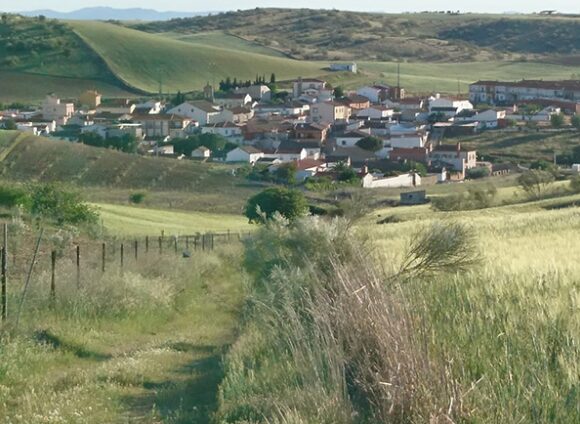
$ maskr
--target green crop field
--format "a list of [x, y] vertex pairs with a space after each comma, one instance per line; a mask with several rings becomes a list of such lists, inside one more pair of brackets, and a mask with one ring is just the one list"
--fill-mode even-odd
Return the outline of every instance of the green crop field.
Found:
[[158, 91], [161, 82], [165, 91], [169, 91], [201, 89], [205, 83], [230, 76], [245, 79], [252, 79], [258, 74], [266, 74], [275, 73], [279, 79], [292, 78], [299, 76], [313, 76], [321, 73], [320, 65], [316, 63], [269, 56], [232, 49], [193, 44], [100, 22], [76, 22], [72, 25], [81, 38], [102, 57], [118, 78], [137, 88], [153, 92]]
[[158, 35], [181, 41], [187, 42], [200, 47], [214, 47], [224, 49], [235, 50], [239, 52], [245, 52], [277, 57], [286, 57], [282, 52], [265, 46], [258, 43], [243, 39], [243, 38], [222, 32], [215, 31], [213, 32], [189, 34], [175, 33], [159, 33]]
[[163, 231], [166, 236], [192, 235], [197, 233], [214, 232], [226, 232], [230, 230], [232, 234], [251, 230], [252, 226], [241, 213], [236, 215], [205, 212], [182, 212], [109, 204], [95, 204], [104, 226], [108, 233], [122, 236], [157, 235]]

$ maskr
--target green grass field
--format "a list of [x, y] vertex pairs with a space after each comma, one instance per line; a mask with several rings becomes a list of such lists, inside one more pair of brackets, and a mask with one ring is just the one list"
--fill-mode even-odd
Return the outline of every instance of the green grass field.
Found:
[[[126, 203], [131, 192], [138, 191], [150, 191], [151, 207], [205, 211], [230, 214], [240, 213], [247, 198], [256, 192], [260, 188], [249, 184], [245, 179], [231, 176], [232, 167], [227, 165], [195, 162], [196, 161], [148, 157], [135, 154], [129, 154], [74, 143], [24, 135], [21, 141], [0, 164], [0, 174], [4, 178], [19, 182], [38, 181], [42, 182], [55, 181], [86, 187], [101, 203]], [[0, 137], [12, 137], [12, 133], [4, 133], [0, 130]]]
[[205, 212], [182, 212], [108, 204], [95, 204], [106, 231], [110, 234], [122, 236], [159, 235], [162, 231], [168, 236], [193, 235], [197, 233], [214, 232], [225, 232], [229, 231], [233, 234], [250, 231], [254, 228], [242, 214], [233, 215]]
[[162, 81], [164, 91], [174, 92], [200, 89], [209, 81], [222, 79], [228, 76], [252, 80], [257, 75], [275, 73], [279, 79], [294, 78], [300, 75], [311, 76], [321, 74], [320, 65], [312, 62], [298, 61], [232, 49], [189, 43], [100, 22], [76, 22], [72, 25], [81, 38], [103, 58], [118, 78], [137, 88], [153, 92], [157, 92]]

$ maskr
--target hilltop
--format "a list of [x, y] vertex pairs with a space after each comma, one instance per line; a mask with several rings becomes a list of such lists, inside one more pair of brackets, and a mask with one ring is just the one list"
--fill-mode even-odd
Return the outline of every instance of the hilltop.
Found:
[[279, 49], [300, 59], [319, 60], [343, 60], [347, 59], [389, 61], [393, 60], [460, 61], [480, 61], [492, 59], [565, 60], [570, 64], [580, 64], [580, 19], [573, 17], [526, 15], [491, 15], [426, 13], [404, 14], [367, 13], [330, 10], [257, 8], [256, 9], [167, 21], [133, 25], [138, 29], [155, 33], [171, 31], [190, 33], [220, 30]]
[[172, 11], [167, 11], [161, 12], [156, 10], [140, 8], [133, 8], [121, 9], [109, 7], [88, 7], [68, 12], [62, 12], [46, 9], [20, 12], [21, 15], [34, 17], [42, 15], [48, 18], [55, 19], [84, 20], [117, 20], [150, 21], [157, 21], [197, 16], [207, 14], [203, 12], [195, 13]]
[[[324, 78], [331, 84], [351, 88], [374, 82], [397, 83], [397, 62], [402, 61], [401, 81], [409, 93], [428, 92], [457, 93], [458, 87], [464, 93], [469, 83], [479, 79], [545, 78], [562, 79], [578, 73], [576, 57], [580, 44], [577, 18], [516, 17], [426, 14], [394, 15], [307, 10], [259, 9], [161, 22], [135, 24], [89, 21], [57, 21], [45, 17], [31, 18], [14, 15], [3, 15], [0, 25], [0, 77], [9, 82], [0, 94], [0, 101], [39, 101], [49, 90], [71, 98], [88, 89], [97, 89], [106, 97], [132, 96], [162, 92], [170, 93], [198, 90], [208, 82], [217, 82], [227, 76], [245, 80], [274, 73], [279, 81], [300, 76]], [[330, 72], [328, 68], [331, 61], [357, 59], [359, 73]], [[565, 59], [561, 54], [562, 46], [571, 46]], [[550, 33], [549, 43], [541, 37]], [[470, 41], [456, 41], [459, 37]]]

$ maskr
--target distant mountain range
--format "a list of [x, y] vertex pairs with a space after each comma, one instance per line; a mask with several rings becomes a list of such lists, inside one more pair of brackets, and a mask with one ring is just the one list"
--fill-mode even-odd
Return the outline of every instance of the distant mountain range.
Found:
[[118, 9], [107, 7], [94, 7], [90, 8], [83, 8], [75, 11], [67, 12], [60, 12], [52, 10], [39, 10], [19, 12], [23, 16], [37, 16], [42, 15], [52, 19], [77, 20], [102, 20], [139, 21], [161, 21], [179, 18], [184, 18], [207, 15], [211, 12], [186, 12], [168, 11], [162, 12], [150, 9], [135, 8], [125, 9]]

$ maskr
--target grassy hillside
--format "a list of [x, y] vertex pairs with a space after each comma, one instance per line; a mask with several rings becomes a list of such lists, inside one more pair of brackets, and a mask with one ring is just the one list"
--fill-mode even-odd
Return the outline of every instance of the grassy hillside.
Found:
[[[194, 210], [208, 210], [236, 214], [241, 211], [245, 200], [256, 191], [256, 187], [248, 186], [244, 180], [231, 175], [232, 167], [216, 164], [205, 164], [188, 160], [180, 161], [172, 159], [145, 157], [61, 141], [24, 135], [20, 142], [0, 164], [0, 176], [15, 181], [60, 181], [105, 191], [101, 198], [106, 204], [114, 195], [114, 191], [119, 189], [142, 190], [170, 193], [174, 191], [189, 192], [195, 199], [186, 199], [186, 203], [194, 203], [187, 209]], [[12, 132], [0, 138], [12, 137]], [[129, 197], [125, 192], [124, 202]]]
[[228, 76], [236, 76], [243, 79], [252, 79], [257, 74], [269, 74], [274, 72], [279, 79], [293, 78], [299, 75], [308, 76], [321, 74], [320, 64], [270, 56], [251, 52], [191, 43], [158, 36], [106, 23], [96, 22], [77, 22], [72, 25], [81, 38], [101, 56], [120, 79], [140, 89], [156, 92], [161, 82], [165, 91], [201, 89], [207, 81], [217, 81]]
[[192, 33], [221, 30], [282, 50], [297, 57], [314, 60], [351, 59], [388, 61], [393, 59], [432, 61], [465, 61], [512, 58], [519, 56], [530, 58], [559, 58], [563, 56], [577, 55], [580, 51], [579, 18], [528, 16], [509, 16], [468, 14], [462, 15], [430, 13], [396, 15], [392, 14], [351, 12], [332, 10], [254, 8], [256, 9], [161, 22], [136, 24], [136, 28], [152, 32], [173, 32]]
[[485, 132], [479, 135], [460, 139], [462, 145], [478, 150], [478, 155], [496, 160], [520, 162], [529, 162], [542, 159], [552, 161], [554, 153], [561, 157], [570, 157], [575, 149], [580, 145], [580, 131], [567, 131], [559, 132], [547, 131], [497, 132]]

